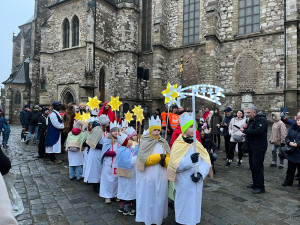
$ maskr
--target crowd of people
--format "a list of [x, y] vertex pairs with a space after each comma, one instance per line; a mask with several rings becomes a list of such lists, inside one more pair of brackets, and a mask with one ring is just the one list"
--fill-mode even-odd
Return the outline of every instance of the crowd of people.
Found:
[[[242, 165], [243, 157], [248, 157], [249, 165], [252, 175], [252, 182], [246, 186], [252, 189], [252, 194], [260, 194], [265, 192], [264, 178], [264, 160], [267, 149], [268, 143], [272, 144], [272, 158], [271, 167], [277, 167], [277, 159], [279, 158], [279, 169], [284, 169], [284, 159], [288, 159], [288, 167], [283, 186], [289, 186], [293, 185], [296, 169], [300, 170], [300, 110], [295, 119], [287, 119], [284, 114], [272, 113], [273, 124], [271, 138], [267, 140], [268, 124], [267, 117], [254, 106], [249, 106], [246, 113], [242, 110], [237, 110], [234, 114], [231, 107], [226, 107], [222, 116], [218, 107], [211, 111], [207, 108], [202, 110], [197, 129], [195, 128], [192, 114], [183, 108], [173, 105], [170, 109], [166, 106], [165, 111], [161, 113], [160, 109], [156, 109], [155, 113], [149, 120], [149, 127], [139, 136], [134, 122], [129, 124], [124, 118], [117, 119], [107, 102], [96, 109], [91, 110], [83, 103], [77, 106], [74, 102], [64, 106], [60, 101], [55, 101], [52, 105], [52, 109], [36, 105], [31, 112], [26, 104], [20, 114], [20, 119], [22, 126], [21, 141], [29, 144], [33, 133], [33, 144], [38, 142], [38, 153], [41, 158], [48, 157], [53, 164], [58, 164], [62, 162], [55, 156], [65, 151], [68, 153], [69, 171], [70, 180], [79, 180], [92, 185], [94, 191], [108, 204], [112, 201], [120, 201], [117, 211], [125, 215], [136, 216], [136, 221], [148, 224], [162, 224], [164, 218], [168, 217], [168, 197], [170, 198], [169, 205], [173, 205], [175, 212], [175, 219], [177, 224], [195, 224], [200, 222], [203, 181], [207, 175], [213, 176], [216, 172], [214, 164], [218, 157], [217, 152], [221, 143], [221, 134], [223, 134], [226, 157], [224, 158], [226, 167], [230, 167], [233, 163], [235, 152], [237, 152], [237, 168]], [[85, 121], [75, 119], [76, 112], [81, 114], [90, 112], [90, 118]], [[292, 125], [287, 134], [285, 124]], [[194, 129], [196, 129], [196, 143], [194, 144]], [[7, 141], [3, 146], [7, 146]]]

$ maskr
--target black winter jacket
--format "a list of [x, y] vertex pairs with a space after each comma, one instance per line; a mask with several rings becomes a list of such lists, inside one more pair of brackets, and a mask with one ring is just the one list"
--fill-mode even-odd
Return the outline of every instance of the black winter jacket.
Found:
[[7, 174], [11, 168], [11, 163], [9, 159], [3, 152], [0, 146], [0, 173], [3, 175]]
[[251, 151], [265, 151], [267, 150], [268, 142], [267, 136], [268, 128], [268, 122], [266, 117], [265, 114], [259, 112], [254, 118], [249, 120], [247, 129], [245, 129], [243, 133], [247, 134], [246, 135], [246, 142], [247, 140]]
[[38, 120], [39, 130], [45, 132], [47, 130], [46, 117], [43, 115], [41, 115]]
[[20, 123], [21, 121], [22, 126], [28, 125], [29, 123], [28, 119], [29, 115], [29, 111], [23, 109], [20, 113], [19, 117], [20, 119]]
[[38, 122], [39, 118], [41, 115], [41, 113], [37, 110], [32, 110], [34, 111], [30, 112], [28, 119], [30, 127], [31, 126], [38, 126]]
[[289, 131], [285, 141], [286, 141], [286, 145], [289, 145], [290, 142], [294, 142], [294, 140], [297, 144], [297, 146], [293, 153], [287, 155], [287, 159], [292, 162], [295, 163], [300, 163], [300, 128], [296, 123], [294, 124], [293, 124]]

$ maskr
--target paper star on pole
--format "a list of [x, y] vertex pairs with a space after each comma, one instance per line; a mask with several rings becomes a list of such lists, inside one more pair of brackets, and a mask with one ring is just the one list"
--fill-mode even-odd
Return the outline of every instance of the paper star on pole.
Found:
[[180, 85], [177, 89], [178, 96], [175, 101], [175, 103], [179, 108], [181, 106], [180, 101], [182, 99], [186, 98], [186, 96], [185, 96], [183, 91], [182, 93], [181, 87]]
[[81, 120], [82, 116], [80, 113], [81, 112], [79, 112], [75, 114], [74, 120], [77, 120], [75, 121], [80, 120]]
[[137, 116], [138, 111], [141, 110], [141, 106], [139, 105], [140, 106], [135, 106], [133, 110], [132, 110], [135, 116], [136, 114]]
[[81, 119], [83, 122], [87, 121], [90, 117], [90, 113], [83, 113], [83, 115], [81, 115]]
[[102, 102], [98, 100], [96, 95], [94, 98], [90, 98], [89, 96], [88, 100], [89, 98], [89, 102], [86, 104], [91, 107], [92, 110], [96, 108], [99, 109], [99, 104]]
[[133, 114], [132, 113], [131, 114], [129, 110], [125, 115], [125, 119], [129, 124], [133, 118]]
[[176, 99], [179, 95], [177, 90], [178, 86], [177, 88], [178, 85], [176, 84], [172, 86], [172, 84], [171, 86], [169, 82], [168, 84], [168, 88], [166, 89], [169, 89], [169, 93], [165, 94], [164, 93], [165, 99], [165, 104], [168, 104], [169, 106], [175, 103], [176, 103]]
[[143, 109], [142, 109], [138, 110], [138, 111], [136, 115], [136, 120], [141, 123], [144, 118], [143, 113]]
[[108, 103], [111, 107], [113, 111], [115, 111], [113, 110], [119, 111], [119, 106], [122, 105], [122, 102], [119, 101], [119, 96], [115, 97], [115, 99], [112, 95], [111, 97], [111, 101]]

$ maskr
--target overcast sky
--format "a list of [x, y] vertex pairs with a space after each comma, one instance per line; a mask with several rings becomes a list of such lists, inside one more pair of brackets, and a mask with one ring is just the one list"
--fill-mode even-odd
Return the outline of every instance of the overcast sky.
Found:
[[13, 31], [17, 35], [20, 31], [18, 27], [19, 26], [27, 22], [34, 14], [34, 10], [35, 0], [0, 0], [0, 28], [1, 32], [0, 39], [0, 53], [1, 51], [0, 58], [0, 85], [3, 86], [2, 83], [4, 81], [8, 78], [11, 72], [12, 60], [12, 41]]

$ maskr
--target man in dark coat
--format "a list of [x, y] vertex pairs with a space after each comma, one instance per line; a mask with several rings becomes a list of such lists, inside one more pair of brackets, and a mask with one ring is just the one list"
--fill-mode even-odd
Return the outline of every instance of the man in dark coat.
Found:
[[31, 134], [34, 130], [34, 134], [33, 143], [36, 144], [36, 142], [38, 135], [38, 120], [41, 115], [40, 111], [39, 110], [39, 106], [37, 105], [35, 106], [33, 111], [29, 113], [28, 119], [29, 125], [29, 132], [27, 136], [27, 139], [26, 144], [30, 143], [29, 142], [31, 137]]
[[38, 150], [39, 158], [43, 158], [46, 157], [45, 148], [45, 142], [47, 127], [46, 121], [50, 111], [49, 112], [49, 108], [46, 107], [42, 109], [42, 114], [39, 118], [38, 122], [39, 128], [39, 135], [40, 139], [39, 141]]
[[29, 124], [28, 117], [30, 112], [29, 111], [29, 105], [25, 104], [27, 105], [24, 105], [23, 110], [20, 112], [19, 117], [22, 127], [21, 140], [23, 142], [25, 142], [26, 137], [25, 133], [29, 130]]
[[[224, 111], [225, 112], [225, 116], [223, 122], [222, 124], [221, 122], [221, 126], [223, 129], [223, 133], [225, 146], [226, 158], [228, 159], [230, 139], [231, 137], [229, 133], [229, 127], [231, 120], [233, 117], [232, 109], [231, 107], [227, 107]], [[229, 166], [230, 164], [230, 162], [228, 160], [225, 165], [225, 166]]]
[[257, 108], [254, 105], [247, 108], [247, 115], [249, 119], [248, 123], [244, 124], [243, 128], [239, 129], [246, 135], [246, 141], [248, 142], [248, 146], [250, 151], [249, 156], [249, 160], [250, 168], [252, 175], [252, 184], [247, 185], [247, 187], [253, 189], [252, 193], [256, 194], [265, 193], [264, 178], [264, 167], [263, 163], [268, 144], [267, 134], [268, 130], [268, 122], [265, 114], [258, 112]]

